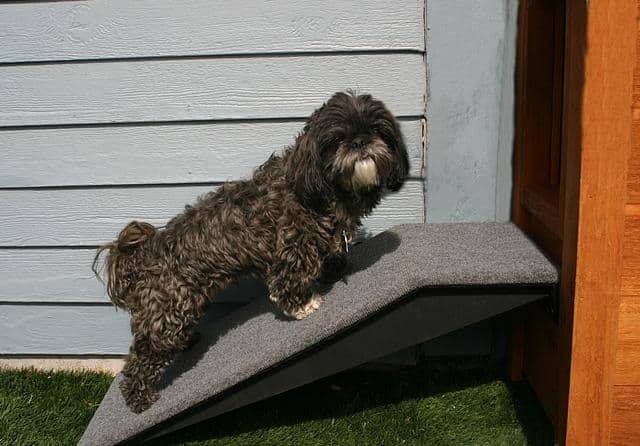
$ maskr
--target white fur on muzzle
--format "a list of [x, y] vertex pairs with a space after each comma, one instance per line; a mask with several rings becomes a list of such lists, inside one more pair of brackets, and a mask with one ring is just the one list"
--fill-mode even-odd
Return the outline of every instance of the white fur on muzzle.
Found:
[[354, 171], [351, 180], [354, 188], [367, 188], [378, 185], [378, 174], [376, 165], [373, 159], [368, 158], [366, 159], [357, 161], [354, 166]]

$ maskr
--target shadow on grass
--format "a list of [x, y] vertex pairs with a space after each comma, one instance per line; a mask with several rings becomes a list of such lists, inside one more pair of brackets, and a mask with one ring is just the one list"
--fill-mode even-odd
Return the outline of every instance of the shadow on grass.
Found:
[[516, 414], [527, 440], [529, 445], [550, 445], [554, 444], [554, 434], [552, 425], [530, 385], [524, 381], [516, 383], [505, 379], [505, 383], [513, 397], [513, 403]]
[[[287, 444], [294, 439], [300, 444], [337, 444], [363, 444], [389, 444], [400, 443], [446, 445], [467, 444], [523, 444], [540, 446], [552, 444], [552, 429], [527, 383], [504, 383], [504, 375], [496, 367], [468, 370], [435, 370], [422, 366], [393, 371], [357, 370], [342, 373], [201, 423], [161, 438], [149, 444], [157, 445], [200, 444]], [[372, 425], [365, 436], [352, 432], [370, 421]], [[497, 438], [496, 443], [483, 443], [481, 438]], [[288, 437], [276, 433], [286, 428]], [[504, 438], [514, 438], [513, 443], [505, 442]], [[511, 437], [511, 431], [518, 431], [516, 437]]]

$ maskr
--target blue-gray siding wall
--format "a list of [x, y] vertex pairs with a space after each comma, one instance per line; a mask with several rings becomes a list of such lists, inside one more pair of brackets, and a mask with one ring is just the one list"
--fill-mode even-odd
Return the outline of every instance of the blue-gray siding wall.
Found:
[[428, 222], [473, 221], [509, 221], [511, 190], [511, 169], [514, 120], [514, 78], [517, 0], [426, 0], [428, 92], [427, 111], [428, 133], [428, 147], [426, 161], [426, 214]]
[[[400, 222], [446, 221], [505, 219], [510, 190], [508, 168], [510, 157], [509, 77], [512, 71], [508, 46], [513, 8], [506, 0], [458, 1], [428, 0], [426, 30], [424, 0], [325, 2], [298, 0], [215, 2], [208, 0], [156, 1], [95, 1], [7, 3], [0, 6], [0, 226], [0, 354], [123, 354], [129, 342], [128, 314], [114, 311], [89, 268], [96, 245], [112, 238], [133, 217], [161, 224], [200, 194], [226, 180], [244, 177], [271, 152], [289, 145], [308, 114], [335, 91], [350, 88], [379, 96], [400, 117], [412, 158], [411, 179], [403, 191], [388, 198], [365, 224], [365, 233], [375, 233]], [[232, 310], [259, 290], [251, 288], [249, 294], [226, 293], [208, 316], [212, 318]]]
[[[124, 224], [135, 217], [160, 225], [198, 195], [227, 180], [245, 177], [271, 153], [290, 145], [306, 117], [335, 91], [347, 89], [368, 92], [386, 101], [400, 119], [409, 144], [413, 167], [407, 188], [386, 200], [366, 222], [365, 233], [375, 233], [400, 222], [424, 222], [423, 163], [423, 122], [425, 114], [424, 0], [329, 2], [309, 0], [255, 0], [239, 2], [196, 0], [163, 2], [144, 0], [0, 3], [0, 221], [0, 354], [125, 354], [129, 339], [128, 314], [114, 311], [90, 268], [95, 245], [114, 238]], [[251, 296], [229, 292], [214, 305], [210, 318], [231, 310]]]

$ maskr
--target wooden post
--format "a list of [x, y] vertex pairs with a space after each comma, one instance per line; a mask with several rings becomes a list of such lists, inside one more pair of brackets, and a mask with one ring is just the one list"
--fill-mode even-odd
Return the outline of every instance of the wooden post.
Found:
[[567, 6], [567, 28], [564, 115], [564, 145], [566, 157], [566, 189], [564, 207], [564, 223], [559, 338], [559, 385], [560, 397], [558, 437], [565, 445], [598, 446], [610, 444], [612, 382], [616, 343], [622, 257], [627, 164], [629, 156], [631, 131], [631, 92], [635, 47], [637, 4], [629, 0], [569, 0]]

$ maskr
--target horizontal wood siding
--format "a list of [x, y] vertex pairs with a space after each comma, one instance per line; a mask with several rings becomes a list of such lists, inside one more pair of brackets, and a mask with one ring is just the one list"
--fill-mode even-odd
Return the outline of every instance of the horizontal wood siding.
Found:
[[[96, 278], [91, 268], [96, 251], [90, 248], [71, 249], [63, 247], [44, 249], [0, 249], [0, 303], [47, 303], [108, 304], [109, 300], [105, 293], [105, 285]], [[262, 286], [257, 280], [246, 279], [241, 281], [241, 285], [222, 292], [216, 298], [215, 303], [246, 302], [264, 294]]]
[[424, 113], [424, 96], [422, 92], [426, 83], [424, 56], [420, 54], [354, 54], [268, 57], [131, 61], [92, 63], [13, 65], [0, 66], [0, 96], [2, 100], [0, 111], [0, 126], [79, 124], [179, 120], [305, 118], [334, 92], [351, 88], [383, 99], [397, 116], [418, 116]]
[[[0, 5], [0, 225], [0, 354], [125, 354], [130, 338], [127, 313], [112, 309], [102, 285], [90, 270], [96, 245], [112, 240], [127, 221], [138, 218], [160, 226], [198, 196], [228, 181], [246, 177], [269, 155], [291, 144], [308, 116], [334, 92], [350, 89], [380, 97], [400, 119], [411, 157], [411, 179], [399, 194], [390, 195], [364, 224], [361, 236], [369, 236], [401, 222], [423, 222], [425, 209], [423, 191], [426, 89], [424, 4], [422, 0], [335, 2], [260, 0], [212, 3], [206, 0], [149, 1], [99, 0], [91, 1], [5, 2]], [[241, 280], [241, 285], [219, 295], [209, 317], [214, 318], [265, 292], [257, 280]]]
[[53, 304], [57, 302], [108, 302], [104, 287], [96, 278], [90, 269], [95, 253], [95, 249], [75, 249], [59, 248], [57, 249], [1, 249], [0, 254], [0, 302], [44, 302]]
[[[22, 354], [37, 355], [54, 353], [67, 355], [74, 354], [90, 355], [95, 354], [126, 354], [131, 337], [129, 325], [129, 315], [123, 311], [116, 311], [112, 306], [95, 305], [21, 305], [1, 304], [0, 309], [0, 325], [3, 331], [0, 337], [0, 351], [4, 354]], [[208, 310], [207, 318], [212, 320], [227, 314], [238, 308], [241, 304], [217, 304]]]
[[[10, 247], [23, 246], [95, 246], [113, 239], [127, 222], [136, 219], [160, 226], [199, 196], [215, 188], [208, 186], [174, 186], [170, 187], [142, 187], [75, 189], [0, 190], [0, 226], [3, 230], [0, 234], [0, 246]], [[399, 193], [389, 195], [365, 222], [363, 230], [365, 234], [374, 234], [395, 224], [422, 221], [424, 212], [423, 187], [421, 181], [409, 181]]]
[[212, 2], [208, 0], [173, 0], [169, 2], [149, 0], [95, 0], [54, 3], [34, 2], [0, 7], [0, 62], [42, 61], [139, 57], [215, 55], [321, 51], [406, 50], [423, 51], [424, 45], [423, 0], [369, 0], [326, 2], [311, 0], [281, 1], [253, 0]]
[[[278, 152], [293, 143], [295, 137], [305, 123], [297, 120], [288, 122], [211, 123], [53, 128], [6, 130], [0, 133], [0, 151], [2, 158], [0, 165], [0, 188], [53, 186], [159, 184], [226, 181], [249, 176], [253, 169], [273, 152]], [[410, 175], [415, 178], [422, 177], [421, 120], [417, 119], [401, 121], [402, 130], [407, 140], [411, 166]]]

